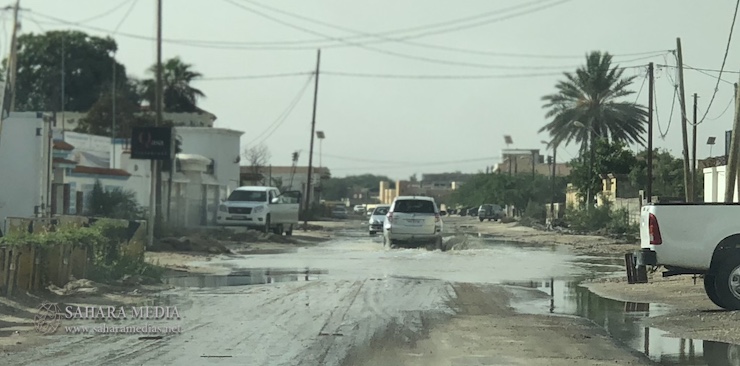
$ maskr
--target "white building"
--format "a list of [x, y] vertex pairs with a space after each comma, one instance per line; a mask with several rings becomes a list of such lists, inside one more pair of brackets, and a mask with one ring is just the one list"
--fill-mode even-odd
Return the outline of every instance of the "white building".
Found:
[[[704, 179], [704, 202], [724, 202], [726, 185], [726, 165], [708, 167], [703, 169]], [[739, 202], [738, 179], [736, 179], [735, 186], [734, 202]]]
[[41, 113], [29, 112], [17, 113], [13, 112], [2, 123], [0, 133], [0, 189], [0, 230], [5, 232], [5, 217], [31, 217], [44, 215], [49, 208], [51, 201], [50, 182], [52, 178], [51, 127], [51, 119]]
[[[118, 188], [133, 192], [140, 206], [148, 209], [151, 183], [150, 160], [131, 160], [127, 141], [112, 142], [110, 138], [54, 129], [51, 115], [38, 113], [14, 113], [3, 122], [3, 128], [0, 132], [0, 192], [0, 225], [8, 217], [27, 217], [60, 214], [85, 214], [85, 206], [96, 181], [99, 180], [105, 189]], [[185, 225], [198, 225], [214, 222], [218, 203], [239, 185], [239, 166], [240, 138], [243, 132], [214, 128], [192, 127], [176, 127], [176, 133], [181, 137], [183, 154], [178, 155], [177, 171], [173, 176], [171, 207], [173, 221]], [[168, 188], [168, 173], [163, 171], [163, 202], [167, 202]]]

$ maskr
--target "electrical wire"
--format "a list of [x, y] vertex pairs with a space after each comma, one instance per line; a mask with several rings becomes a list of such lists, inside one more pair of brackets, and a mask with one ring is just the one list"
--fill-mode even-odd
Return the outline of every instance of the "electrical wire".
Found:
[[132, 0], [131, 5], [127, 10], [123, 17], [119, 22], [116, 27], [113, 33], [114, 35], [117, 34], [120, 28], [125, 21], [129, 16], [135, 7], [138, 2], [138, 0]]
[[113, 13], [127, 4], [136, 0], [124, 0], [117, 5], [101, 13], [91, 17], [81, 20], [75, 22], [75, 23], [82, 24], [93, 21], [98, 19], [103, 18]]
[[643, 75], [643, 80], [639, 90], [636, 97], [635, 102], [632, 104], [637, 104], [638, 101], [644, 88], [647, 78], [648, 80], [648, 75], [647, 70], [644, 76]]
[[[500, 159], [500, 157], [490, 157], [486, 158], [480, 158], [450, 161], [426, 162], [419, 162], [415, 163], [405, 162], [398, 162], [398, 165], [390, 165], [366, 167], [359, 166], [340, 168], [332, 168], [331, 171], [353, 170], [382, 169], [405, 169], [419, 167], [440, 166], [464, 164], [475, 163]], [[325, 157], [327, 155], [321, 154]]]
[[655, 98], [656, 104], [655, 102], [656, 119], [659, 133], [662, 140], [665, 140], [665, 138], [670, 129], [674, 112], [675, 104], [677, 99], [678, 93], [678, 86], [668, 72], [665, 74], [668, 75], [668, 79], [674, 91], [671, 107], [669, 115], [669, 120], [665, 132], [663, 132], [660, 121], [658, 112], [657, 103], [657, 87], [653, 90]]
[[[684, 69], [691, 70], [698, 72], [704, 75], [712, 78], [718, 81], [720, 81], [734, 86], [734, 83], [730, 81], [723, 79], [720, 77], [710, 74], [706, 69], [694, 68], [684, 63]], [[717, 70], [708, 70], [711, 71], [719, 71]], [[725, 73], [729, 73], [728, 71], [724, 71]]]
[[708, 118], [708, 120], [713, 121], [717, 120], [724, 116], [731, 106], [734, 104], [735, 100], [735, 96], [733, 94], [727, 105], [721, 114], [714, 118]]
[[[526, 78], [533, 78], [553, 76], [561, 76], [564, 71], [543, 73], [505, 74], [487, 74], [470, 75], [440, 74], [436, 75], [432, 74], [394, 74], [372, 73], [364, 73], [337, 71], [321, 71], [321, 75], [332, 76], [383, 79], [411, 79], [434, 80], [470, 80]], [[298, 76], [313, 74], [313, 70], [304, 72], [293, 72], [273, 74], [260, 74], [246, 75], [207, 77], [198, 79], [198, 81], [223, 81], [238, 80], [263, 79]], [[615, 69], [622, 69], [641, 68], [646, 67], [643, 65], [619, 67]]]
[[[575, 58], [575, 56], [534, 55], [518, 54], [511, 54], [496, 52], [466, 49], [462, 48], [443, 46], [409, 41], [410, 37], [417, 38], [438, 33], [436, 32], [428, 32], [413, 36], [397, 38], [386, 37], [383, 33], [378, 33], [374, 34], [347, 27], [340, 26], [319, 20], [283, 10], [254, 1], [250, 0], [243, 0], [243, 1], [269, 10], [284, 15], [316, 24], [335, 29], [356, 34], [356, 36], [369, 37], [377, 38], [386, 42], [396, 42], [418, 47], [424, 48], [441, 50], [488, 56], [507, 57], [513, 57], [562, 58]], [[652, 51], [654, 52], [638, 53], [631, 55], [645, 55], [649, 54], [653, 55], [665, 52], [666, 51]], [[558, 5], [568, 1], [562, 1], [557, 4], [549, 4], [552, 5]], [[538, 1], [533, 4], [543, 3]], [[370, 42], [362, 42], [366, 45]], [[532, 2], [524, 5], [529, 6]], [[338, 47], [343, 45], [334, 45]], [[321, 48], [328, 48], [333, 46], [331, 46]], [[576, 56], [579, 58], [583, 56]]]
[[[516, 66], [493, 65], [443, 60], [433, 58], [402, 53], [373, 47], [368, 46], [365, 44], [354, 42], [350, 42], [343, 38], [339, 37], [335, 37], [287, 22], [257, 10], [247, 7], [232, 0], [222, 0], [244, 10], [289, 28], [295, 29], [306, 33], [326, 38], [326, 39], [344, 43], [370, 51], [378, 53], [402, 58], [454, 66], [463, 66], [481, 68], [518, 69], [537, 69], [554, 68], [552, 67], [538, 67]], [[573, 0], [561, 0], [558, 4], [565, 2]], [[559, 69], [563, 67], [553, 67]]]
[[248, 147], [260, 139], [260, 144], [264, 142], [268, 138], [284, 123], [292, 112], [295, 107], [302, 98], [311, 81], [315, 75], [311, 73], [311, 76], [307, 79], [305, 83], [286, 108], [263, 132], [258, 135], [252, 140], [245, 145]]
[[702, 117], [697, 123], [689, 122], [692, 125], [698, 125], [704, 122], [711, 108], [719, 89], [719, 85], [721, 78], [723, 72], [725, 67], [728, 56], [731, 43], [732, 36], [734, 29], [738, 13], [738, 9], [740, 9], [740, 0], [737, 0], [733, 17], [729, 33], [726, 47], [722, 63], [715, 88], [707, 108], [704, 113]]

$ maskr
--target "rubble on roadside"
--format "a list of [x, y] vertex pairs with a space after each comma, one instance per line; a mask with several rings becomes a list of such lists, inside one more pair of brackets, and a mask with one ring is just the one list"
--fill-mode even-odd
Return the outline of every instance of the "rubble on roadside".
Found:
[[87, 295], [98, 294], [100, 289], [100, 285], [90, 280], [86, 279], [80, 279], [78, 280], [73, 280], [69, 282], [63, 287], [59, 287], [53, 284], [48, 285], [46, 289], [58, 296]]

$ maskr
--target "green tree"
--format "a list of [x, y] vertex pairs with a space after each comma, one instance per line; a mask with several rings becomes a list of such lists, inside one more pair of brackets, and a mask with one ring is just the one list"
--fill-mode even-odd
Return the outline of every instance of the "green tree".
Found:
[[637, 158], [630, 150], [626, 148], [626, 144], [622, 142], [609, 142], [605, 139], [595, 140], [593, 148], [594, 157], [590, 164], [584, 153], [570, 163], [572, 170], [569, 178], [581, 197], [586, 197], [589, 192], [597, 192], [601, 191], [602, 185], [601, 174], [630, 174], [638, 164]]
[[[117, 48], [116, 42], [110, 37], [103, 38], [76, 31], [50, 31], [43, 34], [23, 34], [18, 37], [18, 60], [15, 103], [17, 111], [58, 111], [62, 109], [62, 55], [64, 55], [64, 92], [65, 96], [64, 109], [70, 111], [87, 111], [98, 99], [101, 94], [111, 89], [114, 62], [113, 55]], [[115, 67], [117, 80], [122, 83], [126, 83], [126, 72], [124, 66], [116, 62]]]
[[[150, 113], [149, 114], [141, 113], [138, 102], [139, 98], [136, 92], [135, 84], [127, 83], [118, 90], [115, 97], [115, 118], [116, 116], [115, 136], [119, 138], [130, 138], [132, 127], [151, 126], [155, 124], [154, 115]], [[113, 127], [112, 121], [113, 109], [113, 95], [109, 92], [105, 92], [100, 97], [89, 109], [84, 118], [79, 121], [76, 132], [86, 133], [96, 135], [111, 136]], [[162, 121], [165, 126], [173, 124], [169, 121]]]
[[[197, 105], [198, 98], [202, 98], [206, 96], [202, 91], [192, 86], [191, 83], [202, 76], [202, 74], [192, 70], [192, 65], [185, 63], [178, 57], [174, 57], [165, 61], [162, 65], [164, 111], [169, 112], [194, 112], [198, 110]], [[153, 107], [155, 104], [156, 83], [154, 79], [149, 79], [142, 82], [144, 96]], [[153, 65], [148, 71], [152, 74], [156, 75], [156, 65]]]
[[[652, 195], [679, 198], [683, 199], [685, 195], [683, 175], [683, 160], [673, 156], [666, 150], [655, 149], [653, 153], [653, 176]], [[630, 171], [630, 180], [635, 186], [646, 187], [647, 181], [647, 149], [637, 154], [638, 161], [635, 167]], [[700, 174], [700, 177], [704, 176]]]
[[120, 188], [109, 190], [104, 189], [100, 180], [96, 180], [91, 194], [88, 199], [88, 210], [87, 215], [101, 217], [121, 219], [138, 219], [142, 218], [142, 210], [136, 200], [134, 191], [125, 191]]
[[548, 176], [537, 175], [533, 178], [531, 174], [518, 174], [514, 175], [502, 174], [476, 174], [451, 195], [451, 202], [465, 206], [476, 206], [486, 203], [504, 205], [512, 205], [523, 210], [531, 203], [543, 205], [551, 201], [554, 196], [557, 202], [565, 200], [566, 177], [555, 177], [554, 192], [552, 182]]

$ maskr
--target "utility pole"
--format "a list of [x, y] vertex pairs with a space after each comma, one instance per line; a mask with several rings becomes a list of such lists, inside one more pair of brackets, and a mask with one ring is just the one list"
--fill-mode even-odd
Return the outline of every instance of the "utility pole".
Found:
[[[150, 200], [148, 227], [148, 244], [152, 247], [154, 238], [154, 228], [161, 211], [161, 176], [160, 165], [157, 160], [151, 160], [150, 171], [151, 184], [150, 191]], [[162, 117], [162, 68], [161, 61], [162, 29], [162, 0], [157, 0], [157, 19], [156, 72], [155, 105], [155, 126], [160, 126]]]
[[681, 39], [677, 37], [677, 55], [679, 87], [679, 99], [681, 111], [681, 124], [683, 144], [683, 158], [684, 174], [685, 196], [686, 203], [692, 201], [693, 193], [692, 180], [690, 179], [689, 160], [689, 150], [687, 125], [688, 121], [686, 111], [685, 93], [683, 67], [683, 61], [681, 43]]
[[737, 180], [738, 156], [740, 148], [740, 142], [738, 138], [738, 132], [740, 132], [740, 92], [739, 94], [736, 85], [735, 100], [735, 113], [728, 159], [728, 163], [726, 168], [725, 203], [731, 203], [734, 201], [736, 178]]
[[66, 98], [66, 80], [65, 82], [66, 74], [66, 52], [65, 37], [63, 34], [62, 39], [61, 66], [61, 106], [60, 110], [61, 114], [62, 130], [62, 135], [64, 136], [66, 126], [65, 125], [65, 120]]
[[654, 85], [654, 65], [651, 61], [648, 66], [649, 97], [648, 106], [648, 117], [647, 166], [646, 202], [650, 204], [652, 200], [653, 162], [653, 107]]
[[317, 59], [315, 75], [315, 85], [313, 106], [311, 128], [310, 146], [308, 170], [307, 174], [306, 193], [304, 213], [304, 231], [307, 231], [308, 225], [308, 218], [312, 185], [312, 163], [314, 143], [315, 128], [316, 122], [317, 101], [319, 81], [321, 49], [317, 50]]
[[693, 115], [692, 136], [692, 170], [691, 181], [692, 191], [691, 202], [695, 202], [697, 199], [696, 185], [697, 181], [697, 140], [697, 125], [698, 121], [697, 116], [697, 105], [698, 97], [697, 93], [693, 93]]
[[[536, 174], [535, 161], [536, 157], [536, 153], [533, 149], [532, 154], [532, 175], [533, 181], [535, 178]], [[534, 181], [533, 182], [534, 185]]]
[[111, 91], [112, 105], [112, 116], [111, 137], [111, 141], [113, 148], [112, 161], [111, 168], [116, 168], [115, 160], [116, 152], [115, 144], [116, 132], [116, 77], [116, 73], [117, 69], [116, 67], [115, 52], [112, 58], [112, 87]]
[[7, 79], [10, 84], [11, 99], [10, 100], [9, 112], [15, 111], [16, 89], [17, 65], [17, 34], [20, 27], [18, 20], [18, 15], [20, 4], [20, 0], [17, 0], [13, 9], [13, 29], [11, 39], [11, 46], [9, 62], [9, 69], [10, 77]]
[[551, 225], [553, 225], [556, 218], [555, 215], [554, 204], [556, 199], [555, 194], [556, 196], [556, 186], [555, 182], [556, 174], [556, 158], [557, 144], [553, 145], [552, 166], [551, 192], [551, 204], [550, 209], [551, 221]]

